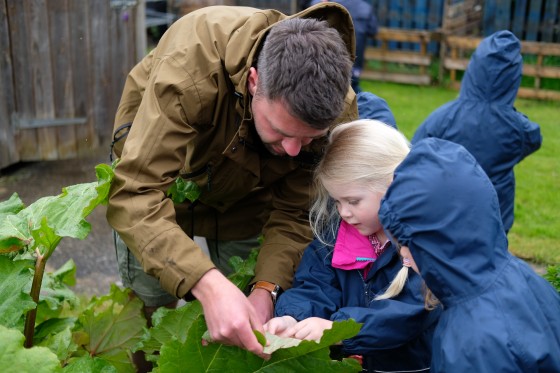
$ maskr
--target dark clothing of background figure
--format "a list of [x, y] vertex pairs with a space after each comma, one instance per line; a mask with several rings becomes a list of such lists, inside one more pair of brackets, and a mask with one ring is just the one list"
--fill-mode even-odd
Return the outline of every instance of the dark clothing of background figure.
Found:
[[472, 153], [490, 178], [497, 191], [504, 228], [507, 234], [511, 228], [514, 220], [514, 207], [515, 185], [514, 166], [526, 157], [540, 148], [542, 141], [540, 127], [514, 108], [514, 104], [522, 76], [522, 60], [519, 41], [510, 31], [499, 31], [483, 40], [473, 54], [461, 83], [459, 98], [444, 105], [437, 109], [419, 126], [412, 140], [413, 144], [427, 137], [435, 137], [445, 139], [462, 145]]
[[[356, 45], [356, 58], [353, 65], [352, 82], [352, 87], [356, 93], [360, 92], [359, 80], [365, 61], [365, 51], [367, 44], [368, 37], [374, 38], [377, 33], [378, 28], [377, 19], [373, 11], [373, 7], [369, 2], [362, 0], [338, 0], [333, 2], [341, 4], [349, 11], [354, 25]], [[312, 0], [304, 3], [304, 5], [311, 6], [325, 1], [319, 0]]]
[[395, 172], [393, 181], [381, 203], [379, 214], [380, 222], [400, 244], [408, 247], [426, 285], [443, 305], [443, 311], [433, 337], [432, 373], [447, 372], [459, 373], [466, 372], [488, 373], [503, 372], [560, 372], [560, 296], [550, 283], [533, 271], [529, 265], [509, 253], [507, 237], [502, 225], [497, 195], [488, 177], [473, 156], [462, 146], [452, 142], [435, 138], [428, 138], [413, 144], [411, 151]]

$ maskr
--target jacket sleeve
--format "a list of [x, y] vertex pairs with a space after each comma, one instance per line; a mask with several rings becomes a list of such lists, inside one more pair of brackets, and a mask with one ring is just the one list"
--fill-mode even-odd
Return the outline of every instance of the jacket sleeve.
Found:
[[380, 300], [372, 300], [368, 308], [362, 307], [343, 307], [331, 316], [331, 321], [341, 321], [352, 319], [363, 324], [359, 334], [351, 339], [344, 341], [344, 349], [347, 353], [358, 354], [367, 354], [375, 350], [384, 350], [398, 347], [407, 343], [418, 337], [428, 328], [432, 325], [439, 316], [440, 308], [430, 311], [425, 310], [422, 290], [422, 281], [416, 273], [410, 271], [409, 278], [405, 287], [399, 296], [390, 299]]
[[541, 146], [543, 140], [541, 132], [540, 127], [537, 123], [531, 121], [521, 113], [518, 113], [518, 115], [522, 116], [523, 145], [522, 154], [522, 159], [533, 153], [538, 150]]
[[285, 292], [279, 297], [275, 310], [275, 316], [282, 316], [289, 315], [300, 321], [309, 317], [321, 317], [327, 319], [342, 305], [342, 295], [340, 287], [338, 283], [334, 269], [324, 263], [326, 257], [329, 249], [316, 239], [306, 248], [301, 262], [295, 275], [293, 287]]
[[123, 150], [122, 156], [115, 170], [115, 178], [111, 187], [107, 218], [110, 224], [120, 235], [147, 273], [159, 279], [161, 286], [172, 295], [183, 297], [205, 272], [214, 267], [213, 263], [205, 255], [202, 251], [181, 229], [176, 221], [175, 209], [172, 200], [166, 197], [166, 192], [175, 180], [185, 160], [187, 146], [196, 134], [186, 119], [185, 109], [181, 105], [183, 95], [188, 96], [193, 107], [197, 107], [194, 83], [188, 74], [184, 74], [184, 68], [175, 59], [169, 58], [152, 67], [151, 76], [147, 83], [146, 89]]

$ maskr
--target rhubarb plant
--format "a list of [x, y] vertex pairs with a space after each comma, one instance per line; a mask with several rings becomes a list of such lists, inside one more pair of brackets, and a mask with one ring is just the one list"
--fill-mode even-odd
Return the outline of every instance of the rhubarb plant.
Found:
[[[154, 372], [202, 372], [217, 371], [244, 372], [311, 371], [320, 370], [327, 372], [357, 372], [362, 369], [354, 359], [336, 361], [329, 358], [329, 347], [358, 333], [360, 325], [351, 320], [343, 323], [334, 322], [332, 330], [326, 331], [320, 342], [295, 340], [268, 335], [257, 335], [270, 357], [268, 361], [237, 347], [213, 343], [203, 346], [201, 342], [207, 331], [201, 304], [197, 301], [188, 302], [175, 310], [162, 308], [154, 314], [152, 327], [148, 327], [142, 311], [142, 303], [127, 289], [122, 289], [113, 284], [108, 294], [81, 302], [70, 288], [75, 282], [76, 267], [72, 259], [53, 273], [45, 273], [46, 262], [64, 237], [83, 239], [90, 233], [91, 226], [85, 219], [98, 205], [106, 203], [113, 174], [112, 167], [100, 164], [96, 168], [97, 181], [65, 187], [60, 195], [42, 198], [26, 207], [16, 193], [0, 204], [0, 336], [0, 365], [6, 371], [62, 372], [135, 372], [131, 359], [132, 351], [143, 350], [154, 364]], [[253, 277], [258, 251], [254, 250], [246, 261], [236, 257], [229, 262], [235, 270], [229, 279], [243, 290]], [[179, 198], [198, 198], [192, 186], [181, 186], [170, 193]]]

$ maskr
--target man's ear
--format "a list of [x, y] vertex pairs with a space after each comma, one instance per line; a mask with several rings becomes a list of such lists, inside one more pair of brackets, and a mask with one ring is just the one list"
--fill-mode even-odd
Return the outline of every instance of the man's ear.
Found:
[[247, 83], [249, 93], [253, 96], [254, 96], [257, 90], [258, 76], [258, 74], [256, 68], [252, 67], [249, 69], [249, 73]]

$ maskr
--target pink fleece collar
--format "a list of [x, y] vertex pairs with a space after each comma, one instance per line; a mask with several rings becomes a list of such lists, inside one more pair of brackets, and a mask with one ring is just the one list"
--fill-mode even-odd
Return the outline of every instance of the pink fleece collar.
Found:
[[333, 254], [332, 267], [347, 270], [364, 268], [377, 259], [378, 255], [375, 251], [370, 240], [366, 237], [360, 234], [358, 230], [344, 221], [342, 221], [339, 228]]

